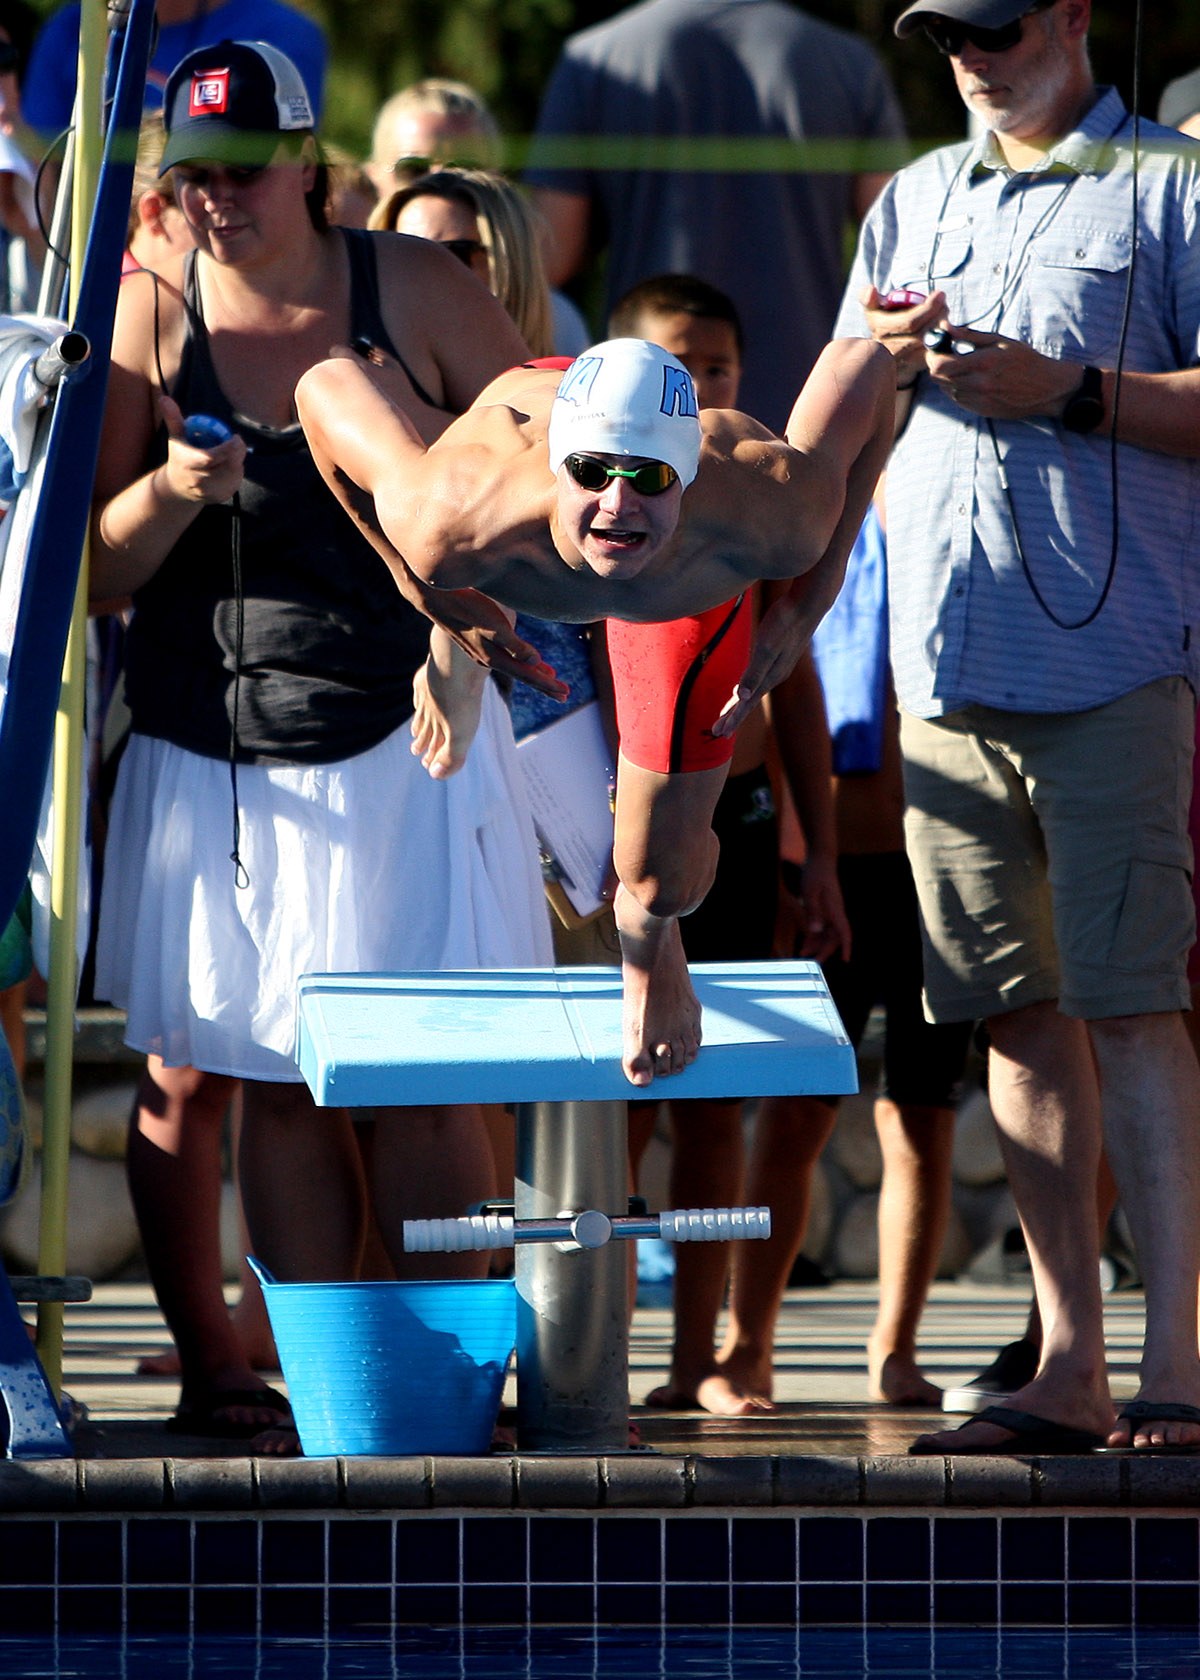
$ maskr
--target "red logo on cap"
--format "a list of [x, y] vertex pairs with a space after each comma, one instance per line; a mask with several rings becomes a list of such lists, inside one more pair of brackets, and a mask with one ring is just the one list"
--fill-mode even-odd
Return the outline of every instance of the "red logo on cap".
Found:
[[189, 117], [226, 113], [228, 108], [230, 70], [227, 68], [194, 72], [191, 84], [188, 112]]

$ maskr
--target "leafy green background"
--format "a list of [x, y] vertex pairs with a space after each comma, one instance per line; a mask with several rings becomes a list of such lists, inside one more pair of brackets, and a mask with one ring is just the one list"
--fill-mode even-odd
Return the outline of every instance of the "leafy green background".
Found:
[[[514, 161], [519, 161], [521, 139], [532, 127], [541, 90], [565, 35], [623, 9], [611, 0], [353, 0], [299, 0], [325, 26], [331, 42], [332, 64], [327, 103], [327, 136], [360, 153], [366, 146], [375, 109], [389, 93], [424, 74], [451, 75], [470, 82], [489, 100], [513, 140]], [[914, 138], [927, 143], [961, 135], [964, 117], [945, 63], [922, 40], [899, 42], [891, 35], [891, 22], [903, 7], [895, 0], [811, 0], [805, 9], [841, 26], [858, 30], [878, 47], [893, 73]], [[1195, 0], [1144, 0], [1142, 109], [1153, 116], [1162, 86], [1174, 76], [1200, 65], [1200, 4]], [[1095, 0], [1091, 38], [1097, 80], [1117, 83], [1128, 100], [1131, 92], [1134, 0]]]

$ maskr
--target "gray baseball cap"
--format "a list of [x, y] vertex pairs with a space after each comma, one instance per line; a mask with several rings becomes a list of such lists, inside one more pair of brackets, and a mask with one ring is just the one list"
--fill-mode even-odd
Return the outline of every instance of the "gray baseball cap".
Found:
[[939, 16], [984, 29], [999, 29], [1019, 18], [1031, 9], [1029, 0], [937, 0], [937, 4], [930, 4], [925, 0], [919, 0], [910, 6], [895, 20], [894, 31], [897, 36], [905, 38], [921, 28], [926, 18]]

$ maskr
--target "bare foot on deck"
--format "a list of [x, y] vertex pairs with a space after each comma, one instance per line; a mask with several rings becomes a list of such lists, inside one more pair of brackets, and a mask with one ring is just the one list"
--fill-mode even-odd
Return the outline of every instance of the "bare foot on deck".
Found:
[[656, 1078], [679, 1072], [697, 1058], [701, 1037], [701, 1011], [691, 983], [677, 921], [662, 926], [654, 939], [631, 939], [622, 929], [623, 1025], [622, 1065], [627, 1078], [636, 1086], [647, 1086]]
[[759, 1415], [774, 1411], [772, 1399], [760, 1393], [750, 1391], [732, 1377], [719, 1370], [715, 1370], [694, 1385], [663, 1385], [649, 1392], [643, 1402], [648, 1408], [670, 1410], [701, 1410], [715, 1416], [732, 1417]]
[[878, 1359], [869, 1346], [868, 1352], [869, 1374], [869, 1395], [872, 1400], [897, 1407], [941, 1409], [942, 1391], [924, 1377], [914, 1357], [892, 1352]]
[[413, 681], [414, 711], [410, 726], [413, 739], [412, 750], [433, 779], [447, 779], [463, 766], [480, 721], [486, 672], [455, 650], [444, 635], [436, 629], [431, 637], [430, 656]]
[[702, 1369], [690, 1372], [677, 1366], [673, 1368], [670, 1381], [650, 1392], [644, 1402], [647, 1407], [677, 1410], [702, 1410], [716, 1416], [731, 1417], [758, 1415], [774, 1411], [772, 1356], [761, 1359], [735, 1348], [730, 1354], [718, 1356]]

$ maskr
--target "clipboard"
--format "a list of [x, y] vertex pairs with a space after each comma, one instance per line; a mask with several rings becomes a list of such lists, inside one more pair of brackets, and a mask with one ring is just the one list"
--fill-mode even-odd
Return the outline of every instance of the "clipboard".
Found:
[[611, 901], [601, 895], [610, 873], [613, 841], [613, 811], [611, 793], [617, 771], [604, 732], [599, 702], [593, 700], [521, 740], [517, 747], [535, 827], [546, 864], [546, 894], [555, 913], [567, 928], [576, 928], [604, 913]]

